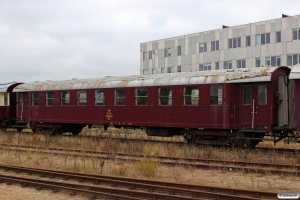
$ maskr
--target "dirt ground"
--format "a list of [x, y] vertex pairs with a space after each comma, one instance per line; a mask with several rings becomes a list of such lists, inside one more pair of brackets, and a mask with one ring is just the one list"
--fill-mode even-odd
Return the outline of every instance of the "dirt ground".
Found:
[[[113, 176], [121, 176], [126, 177], [150, 179], [191, 184], [197, 184], [236, 188], [254, 190], [276, 192], [300, 192], [300, 177], [287, 176], [280, 174], [276, 175], [270, 174], [257, 174], [253, 173], [249, 174], [243, 171], [236, 172], [216, 170], [207, 170], [197, 169], [191, 165], [187, 167], [176, 166], [170, 167], [159, 165], [152, 175], [147, 177], [137, 172], [135, 167], [136, 163], [115, 161], [113, 160], [105, 160], [103, 167], [101, 169], [101, 160], [86, 157], [83, 151], [81, 157], [63, 156], [58, 156], [53, 154], [33, 153], [29, 150], [23, 153], [16, 152], [8, 148], [0, 151], [0, 164], [7, 164], [24, 166], [51, 169], [80, 172], [92, 173]], [[3, 182], [0, 186], [0, 199], [39, 199], [48, 200], [53, 199], [57, 200], [74, 199], [76, 200], [87, 199], [86, 197], [78, 196], [72, 197], [67, 194], [61, 192], [57, 193], [52, 193], [52, 191], [44, 190], [38, 191], [33, 188], [23, 188], [17, 185], [7, 185]], [[101, 143], [88, 143], [83, 140], [75, 141], [67, 139], [71, 141], [52, 141], [56, 142], [55, 146], [62, 142], [65, 147], [83, 149], [87, 147], [91, 148], [96, 145], [106, 147]], [[33, 141], [38, 145], [43, 142], [41, 138], [37, 141], [32, 138], [25, 138], [17, 136], [13, 138], [0, 134], [0, 142], [6, 142], [12, 140], [12, 143], [32, 145]], [[161, 146], [157, 147], [151, 146], [141, 148], [129, 143], [126, 147], [122, 144], [124, 149], [133, 149], [137, 154], [139, 150], [147, 151], [150, 154], [163, 151], [172, 153], [177, 151], [176, 147], [169, 149], [163, 150]], [[210, 157], [225, 152], [208, 152]], [[285, 155], [277, 158], [283, 160], [288, 159]], [[254, 156], [249, 156], [244, 159], [250, 160]], [[12, 173], [10, 172], [5, 172], [0, 170], [0, 173]], [[121, 145], [118, 149], [120, 152]], [[227, 155], [228, 157], [233, 155]]]

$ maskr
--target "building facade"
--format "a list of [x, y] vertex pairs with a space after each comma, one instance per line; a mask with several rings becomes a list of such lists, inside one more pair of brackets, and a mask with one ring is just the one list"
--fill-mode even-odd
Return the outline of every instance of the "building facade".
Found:
[[150, 74], [165, 73], [184, 72], [214, 70], [259, 67], [268, 65], [273, 66], [292, 66], [300, 63], [300, 15], [292, 16], [282, 15], [282, 18], [264, 21], [231, 27], [225, 26], [221, 29], [202, 32], [142, 43], [140, 45], [140, 74]]

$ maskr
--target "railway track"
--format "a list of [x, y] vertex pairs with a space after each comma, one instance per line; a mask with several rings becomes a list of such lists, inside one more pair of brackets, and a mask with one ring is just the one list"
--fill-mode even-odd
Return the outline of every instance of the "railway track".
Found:
[[[101, 197], [112, 199], [163, 199], [170, 200], [176, 199], [180, 200], [201, 199], [216, 199], [225, 200], [230, 199], [235, 200], [242, 199], [246, 200], [263, 199], [275, 199], [278, 193], [238, 189], [233, 188], [219, 187], [203, 185], [186, 184], [139, 179], [97, 175], [99, 174], [89, 174], [52, 170], [4, 165], [0, 165], [0, 169], [7, 171], [11, 171], [16, 172], [18, 176], [13, 176], [4, 174], [0, 174], [0, 182], [5, 182], [9, 184], [16, 183], [21, 184], [22, 187], [31, 186], [35, 187], [38, 189], [49, 189], [56, 192], [61, 191], [67, 192], [73, 195], [80, 194], [86, 195], [93, 199]], [[28, 178], [19, 173], [25, 173], [31, 175], [38, 175], [43, 177], [43, 179], [38, 178]], [[80, 184], [70, 182], [71, 179], [80, 182]], [[51, 180], [45, 180], [45, 178], [49, 179]], [[61, 181], [62, 178], [65, 181]]]
[[56, 148], [50, 147], [44, 147], [21, 145], [14, 145], [0, 144], [0, 149], [7, 151], [7, 150], [11, 151], [26, 152], [30, 150], [33, 153], [42, 153], [56, 155], [67, 156], [75, 156], [79, 157], [83, 155], [83, 152], [85, 157], [92, 157], [104, 160], [109, 160], [109, 159], [125, 161], [134, 162], [138, 161], [142, 158], [147, 158], [165, 165], [172, 166], [184, 166], [182, 167], [190, 166], [196, 168], [213, 170], [214, 169], [218, 170], [231, 171], [241, 171], [249, 173], [268, 173], [284, 175], [300, 176], [300, 165], [277, 164], [271, 163], [249, 162], [240, 161], [222, 160], [213, 159], [195, 158], [172, 157], [166, 156], [150, 156], [139, 154], [118, 153], [110, 152], [110, 153], [102, 151], [86, 151], [75, 149]]

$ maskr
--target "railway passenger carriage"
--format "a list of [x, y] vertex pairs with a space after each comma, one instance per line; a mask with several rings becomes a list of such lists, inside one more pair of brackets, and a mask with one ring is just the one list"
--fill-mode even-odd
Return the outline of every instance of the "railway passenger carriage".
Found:
[[10, 125], [15, 123], [16, 119], [16, 93], [13, 93], [12, 90], [18, 85], [22, 83], [18, 83], [12, 82], [14, 83], [0, 84], [0, 128], [3, 129], [10, 127]]
[[[76, 79], [65, 81], [51, 81], [27, 83], [18, 86], [13, 90], [18, 94], [17, 111], [17, 116], [20, 120], [16, 126], [20, 130], [28, 121], [34, 132], [49, 131], [53, 134], [65, 132], [71, 132], [76, 136], [85, 125], [102, 124], [106, 128], [110, 125], [117, 127], [144, 127], [148, 135], [157, 136], [164, 136], [183, 135], [187, 141], [204, 144], [217, 144], [221, 145], [236, 144], [255, 146], [267, 133], [272, 132], [277, 136], [277, 141], [293, 133], [296, 126], [293, 112], [299, 113], [299, 107], [294, 111], [293, 97], [295, 87], [299, 89], [299, 82], [289, 80], [290, 69], [286, 67], [261, 67], [261, 68], [226, 70], [184, 73], [163, 74], [140, 76], [108, 77], [96, 79]], [[295, 98], [300, 98], [297, 93]]]

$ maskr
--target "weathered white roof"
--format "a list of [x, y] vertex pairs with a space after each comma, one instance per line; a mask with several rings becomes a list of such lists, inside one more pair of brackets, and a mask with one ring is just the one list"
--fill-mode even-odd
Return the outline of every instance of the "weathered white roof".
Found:
[[164, 74], [142, 75], [125, 76], [115, 77], [94, 78], [88, 79], [76, 79], [60, 81], [51, 81], [27, 83], [17, 86], [14, 90], [14, 92], [31, 91], [61, 90], [83, 89], [96, 88], [104, 88], [127, 87], [157, 86], [170, 85], [181, 85], [204, 84], [231, 83], [254, 82], [263, 82], [270, 81], [272, 73], [278, 68], [276, 67], [272, 67], [251, 68], [228, 70], [222, 70], [200, 71], [193, 72], [171, 73]]
[[296, 64], [298, 65], [293, 66], [290, 73], [289, 78], [290, 79], [300, 79], [300, 64]]
[[8, 83], [0, 84], [0, 92], [2, 93], [6, 93], [9, 87], [12, 85], [16, 84], [18, 82], [10, 82], [12, 83]]

